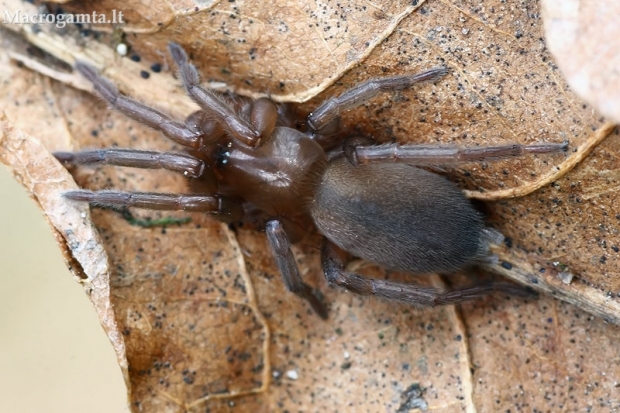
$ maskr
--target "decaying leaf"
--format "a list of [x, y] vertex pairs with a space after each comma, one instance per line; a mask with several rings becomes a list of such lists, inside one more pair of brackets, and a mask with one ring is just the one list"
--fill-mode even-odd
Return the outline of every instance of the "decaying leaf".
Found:
[[613, 0], [605, 0], [594, 2], [579, 0], [556, 1], [542, 0], [542, 16], [545, 23], [545, 35], [550, 49], [571, 88], [580, 96], [589, 103], [600, 113], [616, 121], [620, 121], [620, 103], [617, 97], [620, 90], [620, 78], [617, 68], [620, 63], [620, 30], [617, 23], [617, 17], [620, 12], [620, 3]]
[[[231, 229], [198, 214], [191, 214], [191, 223], [160, 228], [137, 228], [115, 212], [92, 210], [92, 221], [99, 231], [101, 244], [90, 226], [88, 210], [62, 200], [61, 192], [71, 187], [69, 176], [42, 147], [49, 151], [112, 146], [160, 150], [176, 148], [158, 134], [105, 108], [100, 100], [67, 84], [89, 91], [89, 85], [59, 64], [43, 64], [26, 48], [29, 42], [70, 66], [76, 58], [92, 62], [123, 91], [180, 118], [195, 109], [169, 71], [152, 72], [153, 62], [167, 67], [166, 43], [173, 39], [188, 49], [208, 82], [221, 81], [234, 90], [254, 97], [266, 93], [278, 100], [310, 101], [303, 107], [308, 112], [323, 99], [369, 77], [407, 73], [441, 64], [450, 67], [451, 74], [435, 84], [379, 98], [346, 115], [345, 125], [388, 141], [486, 145], [509, 142], [570, 141], [569, 154], [467, 165], [449, 175], [477, 198], [498, 199], [487, 204], [490, 222], [511, 240], [497, 252], [501, 259], [496, 269], [535, 287], [540, 284], [613, 321], [620, 320], [616, 293], [620, 287], [618, 221], [614, 208], [619, 144], [613, 128], [571, 93], [547, 52], [536, 3], [433, 1], [369, 3], [350, 2], [326, 3], [277, 1], [259, 7], [256, 2], [168, 3], [145, 7], [138, 2], [100, 2], [96, 11], [127, 10], [126, 39], [141, 62], [115, 56], [109, 40], [81, 36], [74, 28], [61, 33], [52, 28], [10, 24], [3, 33], [1, 61], [3, 132], [0, 138], [0, 155], [35, 197], [58, 233], [59, 241], [70, 254], [73, 272], [82, 275], [95, 303], [125, 371], [133, 411], [400, 411], [427, 406], [430, 411], [583, 410], [589, 408], [618, 409], [619, 328], [547, 295], [537, 298], [493, 297], [456, 307], [420, 310], [331, 290], [322, 279], [317, 248], [320, 240], [312, 235], [294, 250], [305, 279], [322, 290], [330, 307], [330, 320], [321, 322], [302, 301], [285, 291], [262, 233], [244, 228]], [[99, 167], [78, 169], [73, 174], [80, 187], [175, 192], [185, 191], [184, 179], [163, 172]], [[410, 279], [410, 275], [387, 272], [367, 263], [356, 270], [378, 278]], [[571, 285], [556, 281], [558, 271], [575, 275]], [[158, 218], [163, 215], [152, 211], [135, 211], [138, 218]], [[29, 9], [30, 5], [6, 0], [5, 7]], [[420, 282], [442, 285], [438, 276], [420, 278]], [[68, 5], [88, 12], [95, 5]], [[81, 256], [83, 249], [97, 256]]]

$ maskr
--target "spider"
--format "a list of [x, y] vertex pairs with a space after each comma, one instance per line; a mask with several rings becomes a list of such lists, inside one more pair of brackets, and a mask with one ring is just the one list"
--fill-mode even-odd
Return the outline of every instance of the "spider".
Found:
[[151, 169], [161, 168], [187, 175], [201, 189], [187, 194], [78, 190], [65, 193], [66, 198], [108, 208], [136, 207], [157, 210], [203, 211], [227, 222], [238, 221], [247, 212], [258, 211], [266, 217], [265, 231], [272, 252], [287, 289], [307, 301], [320, 318], [327, 319], [328, 312], [318, 293], [302, 280], [291, 250], [291, 243], [299, 241], [309, 226], [314, 226], [325, 238], [321, 252], [322, 267], [328, 283], [362, 295], [371, 295], [415, 306], [427, 307], [455, 303], [481, 296], [495, 290], [511, 290], [509, 283], [484, 283], [448, 291], [404, 282], [372, 279], [346, 271], [346, 265], [352, 256], [376, 263], [386, 268], [413, 273], [450, 273], [491, 258], [488, 245], [501, 239], [501, 233], [485, 227], [482, 216], [465, 197], [459, 188], [444, 177], [419, 167], [440, 164], [454, 164], [520, 155], [566, 151], [568, 143], [511, 144], [502, 146], [459, 148], [448, 146], [400, 144], [378, 145], [368, 138], [342, 135], [339, 126], [340, 114], [358, 106], [382, 92], [401, 90], [423, 82], [434, 82], [447, 74], [446, 68], [438, 67], [417, 74], [373, 79], [360, 83], [338, 96], [327, 99], [303, 121], [288, 108], [267, 98], [252, 100], [234, 95], [224, 96], [201, 87], [198, 73], [179, 44], [169, 43], [169, 49], [187, 93], [201, 108], [181, 123], [154, 109], [119, 93], [116, 87], [89, 65], [78, 62], [75, 67], [111, 106], [125, 115], [162, 132], [165, 136], [187, 148], [187, 153], [159, 152], [117, 148], [54, 154], [61, 162], [71, 165], [100, 163]]

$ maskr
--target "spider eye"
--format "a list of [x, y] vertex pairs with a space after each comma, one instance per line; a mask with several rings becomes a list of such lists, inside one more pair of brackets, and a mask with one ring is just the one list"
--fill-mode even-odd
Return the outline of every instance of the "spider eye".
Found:
[[225, 147], [223, 147], [219, 148], [216, 152], [216, 164], [219, 166], [224, 166], [229, 163], [229, 159], [230, 153], [228, 149], [231, 145], [229, 142]]

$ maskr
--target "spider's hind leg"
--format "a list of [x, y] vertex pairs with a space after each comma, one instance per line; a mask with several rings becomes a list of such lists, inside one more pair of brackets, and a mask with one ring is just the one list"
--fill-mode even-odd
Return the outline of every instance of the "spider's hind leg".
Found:
[[388, 280], [372, 279], [358, 274], [346, 272], [345, 268], [349, 255], [326, 239], [322, 250], [322, 266], [327, 280], [330, 284], [344, 288], [349, 291], [361, 295], [371, 295], [391, 301], [396, 301], [416, 307], [431, 307], [454, 304], [482, 297], [494, 292], [502, 292], [514, 295], [523, 295], [525, 290], [516, 284], [489, 281], [448, 291], [414, 284]]

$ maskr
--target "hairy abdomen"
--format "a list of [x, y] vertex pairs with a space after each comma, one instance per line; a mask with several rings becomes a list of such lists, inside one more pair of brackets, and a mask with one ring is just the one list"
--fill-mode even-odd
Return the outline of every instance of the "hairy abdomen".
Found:
[[476, 211], [457, 186], [443, 177], [406, 164], [383, 163], [353, 166], [347, 160], [343, 159], [329, 163], [311, 208], [312, 216], [319, 230], [331, 241], [343, 249], [356, 256], [389, 268], [416, 273], [445, 272], [456, 270], [476, 261], [483, 250], [483, 222], [481, 214]]

